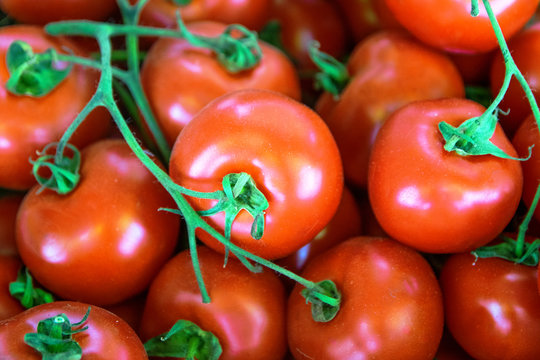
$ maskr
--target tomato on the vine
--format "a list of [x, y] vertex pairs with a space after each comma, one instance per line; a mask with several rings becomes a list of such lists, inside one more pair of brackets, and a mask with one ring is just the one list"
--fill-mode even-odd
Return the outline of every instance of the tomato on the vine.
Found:
[[[343, 179], [340, 155], [332, 135], [320, 117], [308, 107], [284, 95], [274, 92], [253, 89], [236, 91], [220, 97], [201, 110], [183, 130], [178, 137], [173, 148], [169, 165], [169, 172], [173, 181], [189, 189], [210, 192], [223, 189], [222, 180], [226, 174], [243, 172], [249, 174], [270, 204], [265, 212], [264, 234], [257, 240], [252, 237], [251, 229], [254, 218], [246, 211], [241, 211], [232, 224], [231, 241], [245, 250], [268, 259], [275, 259], [289, 255], [307, 243], [325, 227], [335, 213], [341, 198]], [[224, 251], [223, 245], [203, 230], [197, 232], [197, 237], [214, 249]], [[191, 197], [188, 199], [196, 210], [208, 210], [218, 201]], [[208, 223], [223, 233], [225, 218], [224, 212], [206, 217]]]
[[[520, 202], [523, 181], [521, 167], [518, 161], [487, 155], [464, 156], [444, 150], [444, 140], [437, 126], [443, 121], [453, 126], [458, 126], [468, 119], [480, 116], [486, 109], [479, 104], [467, 99], [442, 99], [412, 103], [396, 111], [383, 125], [375, 142], [370, 161], [368, 185], [369, 197], [375, 215], [383, 229], [394, 239], [425, 252], [442, 253], [469, 251], [486, 244], [498, 235], [511, 220]], [[490, 141], [508, 154], [516, 158], [516, 152], [498, 123]]]
[[21, 204], [17, 220], [17, 243], [21, 258], [34, 276], [43, 286], [63, 299], [82, 301], [98, 305], [107, 305], [117, 303], [145, 290], [153, 278], [175, 250], [179, 229], [179, 220], [177, 216], [157, 209], [175, 207], [172, 198], [134, 154], [123, 140], [114, 139], [99, 141], [82, 150], [81, 177], [79, 183], [71, 193], [62, 196], [47, 188], [40, 192], [39, 185], [32, 188]]

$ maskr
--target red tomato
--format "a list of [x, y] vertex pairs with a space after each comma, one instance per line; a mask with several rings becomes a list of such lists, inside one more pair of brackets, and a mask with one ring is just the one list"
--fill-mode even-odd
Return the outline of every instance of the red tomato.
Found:
[[464, 253], [451, 256], [443, 268], [440, 279], [444, 297], [446, 321], [448, 327], [459, 344], [475, 359], [481, 360], [494, 359], [520, 359], [527, 360], [540, 358], [540, 344], [537, 337], [540, 332], [540, 296], [537, 290], [537, 268], [518, 264], [496, 258], [482, 258], [476, 259], [473, 255]]
[[[284, 54], [273, 47], [261, 42], [262, 60], [255, 68], [234, 74], [230, 73], [218, 61], [215, 55], [210, 50], [192, 46], [185, 40], [181, 39], [161, 38], [153, 45], [146, 58], [141, 73], [141, 80], [158, 122], [165, 133], [168, 142], [172, 145], [183, 127], [191, 120], [196, 113], [212, 100], [231, 91], [249, 88], [256, 88], [278, 91], [295, 99], [300, 100], [300, 85], [294, 66]], [[212, 22], [197, 22], [187, 26], [195, 34], [207, 36], [217, 36], [225, 30], [226, 24]]]
[[20, 207], [17, 223], [17, 243], [21, 257], [35, 278], [45, 287], [64, 299], [82, 301], [100, 305], [107, 305], [120, 302], [146, 289], [161, 267], [171, 255], [177, 241], [180, 220], [173, 214], [157, 211], [161, 207], [173, 208], [174, 204], [169, 195], [122, 140], [102, 140], [82, 150], [81, 179], [77, 187], [67, 195], [60, 195], [48, 189], [38, 193], [38, 186], [30, 190]]
[[325, 323], [318, 323], [312, 319], [310, 306], [300, 294], [301, 286], [297, 285], [289, 298], [287, 324], [288, 328], [289, 348], [296, 359], [396, 359], [433, 360], [443, 331], [443, 308], [441, 292], [435, 275], [423, 257], [413, 250], [390, 239], [358, 237], [345, 241], [319, 256], [309, 263], [302, 275], [311, 281], [333, 280], [342, 295], [341, 307], [335, 318]]
[[203, 330], [212, 332], [218, 339], [223, 350], [221, 360], [273, 360], [283, 358], [286, 350], [285, 319], [285, 293], [282, 283], [276, 274], [266, 269], [260, 273], [252, 273], [235, 259], [229, 259], [227, 265], [223, 265], [224, 257], [205, 247], [198, 247], [198, 252], [202, 273], [211, 300], [208, 304], [202, 303], [200, 291], [194, 274], [192, 261], [188, 251], [181, 252], [164, 266], [150, 287], [141, 324], [140, 332], [141, 338], [145, 341], [168, 331], [175, 322], [181, 319], [193, 322]]
[[473, 360], [457, 343], [449, 331], [445, 328], [440, 344], [435, 357], [436, 360]]
[[[482, 1], [478, 1], [480, 13], [477, 17], [471, 16], [471, 0], [386, 0], [387, 5], [401, 24], [409, 31], [425, 43], [450, 52], [486, 52], [497, 48], [498, 44], [492, 27]], [[522, 28], [533, 15], [539, 3], [539, 0], [490, 0], [490, 4], [501, 28], [506, 38], [510, 38]]]
[[[534, 117], [531, 113], [523, 122], [513, 137], [512, 142], [519, 156], [524, 157], [528, 156], [529, 152], [529, 147], [533, 145], [531, 158], [529, 160], [520, 162], [523, 172], [523, 192], [522, 197], [523, 201], [527, 207], [530, 207], [540, 182], [540, 158], [537, 154], [539, 150], [540, 142], [540, 133]], [[537, 207], [533, 216], [540, 222], [540, 207]]]
[[146, 298], [146, 293], [143, 293], [136, 296], [114, 305], [106, 306], [105, 309], [113, 313], [121, 318], [133, 328], [133, 329], [138, 330], [139, 328], [145, 304]]
[[20, 193], [8, 193], [10, 194], [0, 195], [0, 255], [16, 255], [18, 252], [16, 245], [15, 229], [16, 217], [20, 204], [22, 201], [24, 194]]
[[94, 20], [98, 21], [103, 20], [114, 13], [117, 8], [115, 0], [42, 0], [38, 1], [30, 0], [0, 0], [0, 9], [5, 13], [22, 23], [31, 24], [44, 25], [50, 22], [56, 21], [77, 19]]
[[104, 360], [141, 360], [148, 359], [142, 343], [133, 329], [119, 317], [97, 306], [76, 302], [60, 301], [37, 306], [6, 320], [0, 322], [0, 357], [4, 360], [17, 360], [21, 359], [32, 360], [42, 359], [41, 354], [24, 342], [25, 334], [37, 332], [37, 328], [39, 321], [64, 313], [73, 325], [82, 320], [90, 306], [91, 308], [88, 319], [81, 325], [89, 327], [84, 331], [74, 334], [72, 338], [81, 346], [83, 359]]
[[229, 24], [236, 23], [243, 25], [250, 29], [257, 30], [261, 28], [267, 21], [272, 0], [191, 0], [189, 4], [185, 5], [178, 5], [170, 0], [149, 0], [143, 9], [141, 16], [141, 24], [160, 27], [173, 28], [177, 27], [176, 15], [179, 10], [182, 18], [185, 22], [189, 22], [205, 20], [217, 21]]
[[[517, 66], [530, 86], [538, 103], [540, 97], [537, 92], [538, 83], [540, 82], [540, 65], [534, 59], [540, 56], [540, 22], [537, 21], [535, 24], [521, 32], [508, 41], [508, 46], [512, 56]], [[520, 84], [514, 77], [511, 81], [508, 90], [499, 106], [502, 111], [509, 113], [499, 115], [499, 121], [509, 136], [512, 136], [526, 117], [531, 113], [530, 105]], [[491, 65], [491, 91], [494, 97], [498, 93], [504, 79], [505, 73], [505, 66], [501, 54], [497, 53]]]
[[9, 284], [17, 279], [18, 270], [22, 267], [22, 262], [17, 257], [5, 255], [0, 255], [0, 320], [4, 320], [24, 311], [25, 309], [18, 300], [11, 296], [9, 289]]
[[[255, 240], [250, 233], [253, 217], [246, 211], [241, 211], [232, 226], [231, 239], [233, 243], [253, 253], [268, 259], [275, 259], [289, 255], [307, 243], [326, 226], [334, 214], [340, 201], [343, 185], [341, 162], [336, 144], [327, 127], [317, 114], [306, 106], [288, 97], [274, 92], [259, 90], [240, 90], [220, 97], [201, 110], [185, 128], [178, 137], [171, 154], [169, 169], [172, 180], [189, 189], [211, 192], [222, 189], [222, 179], [226, 174], [243, 172], [248, 173], [269, 202], [269, 206], [265, 213], [265, 230], [261, 239]], [[223, 246], [203, 230], [196, 234], [205, 243], [216, 250], [223, 251]], [[222, 212], [207, 218], [208, 223], [217, 229], [223, 229], [225, 218]], [[217, 201], [189, 198], [196, 210], [211, 208]]]
[[346, 181], [357, 187], [366, 187], [369, 154], [374, 140], [380, 127], [391, 113], [407, 103], [417, 100], [464, 96], [464, 88], [462, 79], [453, 63], [444, 55], [420, 43], [404, 33], [385, 31], [370, 36], [356, 46], [348, 61], [348, 69], [352, 79], [336, 101], [331, 93], [326, 93], [319, 99], [316, 108], [328, 125], [337, 142], [342, 157]]
[[[395, 112], [384, 124], [373, 147], [369, 170], [368, 189], [373, 211], [384, 230], [392, 237], [399, 241], [425, 252], [444, 253], [468, 251], [486, 244], [498, 235], [511, 220], [518, 206], [522, 190], [522, 177], [521, 166], [518, 161], [499, 158], [489, 155], [465, 157], [443, 149], [444, 141], [438, 129], [438, 123], [444, 121], [455, 127], [470, 118], [480, 116], [486, 108], [472, 101], [463, 99], [444, 99], [412, 103]], [[511, 156], [517, 156], [515, 150], [498, 124], [490, 141]]]
[[466, 85], [476, 85], [483, 86], [489, 84], [489, 71], [492, 61], [498, 50], [485, 53], [450, 53], [448, 54], [450, 58], [454, 63], [458, 69]]
[[[0, 64], [0, 116], [2, 123], [0, 130], [0, 187], [21, 190], [29, 188], [37, 182], [31, 172], [32, 165], [27, 160], [50, 143], [59, 140], [63, 133], [94, 93], [97, 79], [97, 73], [75, 65], [69, 75], [51, 93], [40, 98], [13, 95], [6, 90], [5, 83], [10, 76], [5, 61]], [[53, 38], [46, 35], [41, 27], [34, 26], [14, 25], [0, 28], [0, 58], [4, 59], [9, 45], [16, 40], [22, 40], [30, 44], [35, 52], [42, 52], [49, 48], [55, 48], [60, 51], [63, 45], [76, 50], [73, 44], [62, 38]], [[80, 147], [88, 144], [105, 135], [110, 127], [110, 118], [102, 107], [93, 112], [80, 126], [70, 142]]]

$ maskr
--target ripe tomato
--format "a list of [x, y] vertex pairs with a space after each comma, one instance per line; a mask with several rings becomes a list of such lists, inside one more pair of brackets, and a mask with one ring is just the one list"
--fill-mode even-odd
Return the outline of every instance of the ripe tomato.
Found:
[[[480, 116], [486, 108], [474, 102], [464, 99], [444, 99], [429, 101], [421, 101], [407, 105], [395, 112], [382, 127], [373, 148], [369, 169], [368, 192], [374, 213], [383, 228], [392, 238], [425, 252], [442, 253], [468, 251], [486, 244], [498, 235], [511, 220], [518, 206], [522, 190], [522, 177], [521, 166], [518, 161], [499, 158], [489, 155], [465, 157], [443, 149], [444, 141], [438, 129], [438, 123], [444, 121], [455, 127], [470, 118]], [[516, 156], [515, 150], [498, 124], [490, 141], [511, 156]]]
[[481, 360], [494, 359], [540, 359], [540, 344], [537, 339], [540, 332], [540, 296], [537, 290], [537, 268], [518, 264], [496, 258], [475, 258], [472, 254], [464, 253], [454, 255], [448, 259], [442, 270], [440, 281], [444, 296], [446, 321], [448, 327], [458, 343], [475, 359]]
[[[427, 44], [451, 52], [485, 52], [495, 49], [498, 45], [494, 32], [483, 4], [479, 1], [479, 15], [475, 17], [471, 16], [471, 2], [467, 0], [386, 0], [386, 3], [398, 21], [411, 33]], [[506, 38], [510, 38], [520, 30], [534, 14], [539, 3], [539, 0], [490, 0], [490, 4], [502, 30]]]
[[[31, 172], [32, 165], [27, 160], [51, 142], [58, 141], [65, 130], [94, 94], [98, 73], [75, 65], [69, 75], [49, 94], [39, 98], [14, 95], [8, 92], [4, 86], [10, 75], [4, 60], [0, 67], [0, 116], [2, 123], [0, 130], [0, 187], [21, 190], [28, 189], [37, 182]], [[73, 44], [64, 39], [48, 37], [40, 26], [13, 25], [0, 28], [0, 58], [4, 59], [8, 48], [13, 41], [22, 40], [30, 44], [35, 52], [43, 52], [50, 47], [60, 51], [63, 46], [76, 50]], [[110, 127], [110, 118], [102, 108], [94, 110], [78, 129], [70, 141], [77, 146], [82, 147], [104, 136]]]
[[335, 318], [325, 323], [318, 323], [312, 319], [310, 306], [300, 294], [301, 286], [297, 285], [289, 298], [287, 320], [289, 347], [295, 359], [395, 359], [433, 360], [443, 331], [443, 308], [441, 291], [434, 273], [423, 257], [412, 249], [387, 238], [356, 237], [339, 244], [316, 258], [308, 264], [302, 275], [311, 281], [333, 280], [342, 295], [341, 307]]
[[243, 25], [250, 29], [257, 30], [261, 28], [267, 21], [271, 3], [272, 0], [191, 0], [189, 4], [185, 5], [177, 5], [174, 1], [168, 0], [149, 0], [143, 9], [141, 16], [141, 24], [146, 25], [170, 28], [176, 28], [177, 25], [176, 18], [177, 11], [180, 11], [183, 20], [188, 23], [189, 22], [205, 20], [217, 21], [229, 24], [235, 23]]
[[[537, 22], [516, 35], [508, 41], [508, 46], [512, 56], [517, 66], [531, 87], [537, 102], [540, 101], [537, 88], [540, 80], [540, 66], [534, 59], [540, 55], [540, 22]], [[513, 136], [515, 132], [526, 117], [532, 112], [529, 103], [521, 86], [517, 80], [513, 78], [507, 91], [499, 107], [505, 113], [500, 115], [500, 120], [501, 124], [509, 136]], [[504, 79], [505, 73], [505, 65], [501, 54], [497, 52], [491, 65], [491, 91], [494, 96], [498, 93]]]
[[464, 87], [462, 79], [453, 63], [443, 54], [424, 45], [404, 33], [392, 31], [384, 31], [371, 35], [355, 47], [347, 65], [351, 77], [350, 81], [337, 100], [329, 93], [324, 93], [316, 105], [316, 109], [328, 125], [337, 142], [342, 157], [346, 181], [357, 187], [366, 187], [369, 154], [374, 140], [380, 127], [391, 113], [407, 103], [417, 100], [464, 96]]
[[[179, 135], [172, 151], [169, 167], [170, 176], [176, 183], [193, 190], [210, 192], [222, 189], [222, 179], [226, 174], [243, 172], [248, 173], [269, 202], [269, 206], [265, 213], [265, 230], [261, 239], [255, 241], [250, 232], [253, 217], [246, 211], [241, 211], [232, 226], [231, 239], [233, 243], [253, 253], [268, 259], [275, 259], [289, 255], [307, 243], [326, 226], [334, 214], [340, 201], [343, 185], [341, 162], [336, 144], [327, 127], [317, 114], [306, 106], [286, 96], [273, 92], [253, 89], [233, 92], [216, 99], [198, 113]], [[196, 236], [213, 249], [224, 251], [223, 246], [204, 231], [199, 231]], [[212, 200], [189, 198], [196, 211], [210, 208], [218, 201]], [[209, 224], [223, 232], [225, 217], [223, 212], [206, 218]]]
[[17, 222], [17, 243], [21, 257], [35, 278], [45, 287], [64, 299], [82, 301], [99, 305], [107, 305], [120, 302], [146, 289], [152, 279], [174, 251], [179, 229], [179, 218], [172, 214], [158, 211], [160, 207], [173, 207], [174, 203], [169, 195], [144, 166], [123, 140], [103, 140], [93, 144], [82, 151], [81, 178], [76, 188], [66, 196], [47, 189], [38, 194], [38, 186], [30, 190], [20, 207]]
[[24, 195], [23, 193], [8, 193], [6, 194], [0, 194], [0, 255], [16, 255], [18, 252], [16, 245], [15, 229], [16, 217], [19, 207]]
[[[164, 132], [168, 142], [172, 145], [180, 132], [199, 110], [212, 100], [231, 91], [248, 88], [256, 88], [278, 91], [295, 99], [300, 100], [300, 84], [294, 66], [284, 54], [270, 45], [260, 42], [262, 53], [262, 60], [255, 68], [233, 74], [227, 71], [219, 62], [211, 50], [192, 46], [184, 39], [161, 38], [153, 45], [146, 58], [141, 73], [142, 83], [158, 122]], [[198, 35], [209, 36], [217, 36], [225, 30], [226, 24], [212, 22], [198, 22], [188, 25], [189, 30]]]
[[42, 359], [42, 355], [24, 342], [24, 335], [37, 332], [38, 323], [42, 320], [64, 313], [73, 325], [83, 319], [89, 307], [91, 308], [88, 319], [81, 326], [89, 326], [86, 330], [73, 335], [72, 339], [78, 343], [82, 349], [82, 359], [109, 360], [117, 359], [134, 360], [141, 360], [148, 359], [142, 343], [133, 329], [119, 317], [97, 306], [77, 302], [59, 301], [34, 307], [6, 320], [0, 322], [0, 356], [3, 360], [34, 359]]
[[115, 0], [42, 0], [38, 1], [28, 0], [0, 0], [0, 9], [5, 13], [22, 23], [29, 24], [45, 25], [50, 22], [56, 21], [77, 19], [94, 20], [104, 20], [114, 12], [117, 8]]
[[188, 250], [178, 254], [165, 265], [152, 283], [147, 298], [140, 329], [141, 338], [145, 341], [168, 331], [175, 322], [181, 319], [193, 322], [203, 330], [212, 332], [218, 339], [223, 350], [221, 360], [246, 360], [250, 359], [265, 360], [283, 359], [286, 349], [285, 320], [285, 293], [283, 285], [277, 275], [267, 269], [260, 273], [252, 273], [235, 259], [229, 259], [227, 265], [223, 266], [224, 256], [202, 246], [197, 249], [203, 277], [211, 300], [208, 304], [202, 303], [200, 291], [194, 274], [192, 261]]
[[11, 317], [25, 310], [18, 300], [11, 296], [9, 289], [9, 284], [17, 279], [18, 270], [22, 266], [22, 262], [17, 257], [8, 255], [0, 255], [0, 321]]
[[[530, 146], [535, 145], [532, 149], [531, 157], [529, 160], [521, 162], [521, 166], [523, 171], [523, 192], [522, 197], [523, 201], [527, 207], [530, 207], [540, 182], [540, 158], [537, 154], [539, 150], [540, 142], [540, 135], [539, 130], [533, 115], [531, 114], [524, 120], [513, 137], [512, 142], [519, 156], [524, 157], [528, 156]], [[538, 206], [534, 213], [534, 217], [540, 222], [540, 209]]]

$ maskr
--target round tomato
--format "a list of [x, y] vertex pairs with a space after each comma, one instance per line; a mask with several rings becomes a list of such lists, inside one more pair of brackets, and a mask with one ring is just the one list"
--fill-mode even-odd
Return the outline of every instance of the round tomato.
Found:
[[16, 243], [15, 229], [16, 217], [19, 207], [23, 199], [24, 195], [23, 193], [8, 193], [4, 194], [0, 194], [0, 255], [14, 255], [18, 254]]
[[540, 296], [537, 290], [537, 267], [516, 264], [499, 258], [479, 258], [467, 253], [453, 255], [448, 259], [442, 270], [440, 281], [444, 296], [446, 323], [457, 342], [475, 359], [481, 360], [496, 359], [521, 359], [526, 360], [540, 358], [540, 344], [537, 337], [540, 332]]
[[[180, 132], [199, 110], [212, 100], [231, 91], [249, 88], [267, 89], [277, 91], [296, 99], [300, 100], [300, 83], [293, 64], [282, 52], [263, 42], [259, 42], [262, 52], [261, 62], [252, 69], [233, 74], [227, 71], [211, 50], [190, 45], [188, 41], [183, 39], [161, 38], [153, 45], [146, 58], [141, 73], [141, 79], [146, 94], [160, 126], [163, 130], [168, 141], [172, 145]], [[216, 37], [225, 31], [226, 24], [213, 22], [198, 22], [187, 25], [190, 31], [198, 35]]]
[[[486, 52], [497, 48], [498, 44], [492, 27], [482, 1], [478, 1], [480, 14], [474, 18], [471, 14], [471, 0], [386, 0], [386, 3], [398, 21], [410, 32], [427, 44], [451, 52]], [[520, 30], [534, 14], [540, 0], [490, 0], [489, 2], [505, 37], [510, 38]]]
[[312, 281], [333, 280], [342, 296], [341, 306], [336, 316], [328, 322], [315, 322], [311, 315], [311, 307], [300, 294], [301, 286], [297, 285], [290, 296], [288, 304], [287, 329], [290, 350], [295, 359], [396, 359], [433, 360], [443, 331], [443, 308], [441, 291], [434, 273], [425, 259], [415, 251], [395, 241], [385, 238], [358, 237], [349, 239], [315, 258], [307, 266], [302, 276]]
[[16, 281], [18, 272], [22, 265], [22, 262], [17, 257], [6, 255], [0, 255], [0, 321], [11, 317], [25, 310], [18, 300], [11, 296], [9, 289], [9, 283]]
[[359, 187], [366, 187], [369, 154], [374, 140], [380, 127], [391, 113], [407, 103], [417, 100], [464, 96], [464, 87], [462, 79], [455, 66], [445, 55], [422, 44], [405, 33], [390, 31], [383, 31], [370, 36], [356, 46], [347, 64], [351, 79], [337, 100], [329, 93], [324, 93], [316, 105], [316, 109], [328, 125], [337, 142], [342, 157], [346, 180], [352, 185]]
[[[375, 142], [370, 161], [368, 185], [369, 198], [375, 215], [383, 229], [392, 237], [399, 241], [425, 252], [442, 253], [468, 251], [486, 244], [498, 235], [511, 220], [520, 202], [523, 181], [520, 162], [514, 160], [504, 159], [490, 155], [474, 156], [462, 156], [444, 149], [444, 140], [438, 129], [439, 122], [444, 121], [453, 126], [458, 126], [466, 120], [481, 115], [486, 108], [474, 102], [464, 99], [443, 99], [430, 101], [421, 101], [407, 105], [395, 112], [382, 127]], [[517, 156], [515, 150], [498, 124], [490, 140], [507, 154]]]
[[0, 322], [0, 357], [4, 360], [16, 360], [20, 359], [35, 360], [42, 359], [42, 354], [24, 342], [24, 338], [26, 334], [38, 332], [38, 323], [43, 320], [65, 314], [72, 325], [82, 321], [90, 306], [89, 317], [79, 326], [74, 329], [88, 327], [84, 331], [73, 334], [71, 339], [80, 345], [82, 351], [82, 359], [109, 360], [141, 360], [148, 359], [143, 344], [133, 329], [119, 317], [99, 307], [78, 302], [60, 301], [37, 306], [27, 310], [15, 316]]
[[[289, 255], [307, 243], [326, 226], [334, 214], [340, 202], [343, 185], [342, 167], [338, 149], [332, 136], [325, 124], [316, 113], [304, 105], [284, 95], [273, 92], [253, 89], [233, 92], [216, 99], [198, 113], [179, 135], [173, 148], [168, 169], [173, 181], [189, 189], [207, 192], [222, 190], [222, 178], [228, 173], [248, 173], [270, 204], [265, 212], [265, 225], [263, 237], [256, 241], [251, 235], [252, 216], [243, 209], [232, 224], [231, 241], [244, 249], [265, 258], [274, 259]], [[204, 231], [199, 231], [196, 236], [215, 250], [224, 251], [223, 245]], [[206, 210], [216, 204], [217, 200], [188, 198], [196, 210]], [[225, 219], [224, 212], [206, 218], [209, 224], [223, 233]]]
[[285, 319], [285, 290], [278, 276], [267, 268], [260, 273], [251, 272], [235, 259], [229, 259], [225, 267], [223, 255], [201, 246], [197, 250], [203, 277], [212, 302], [203, 304], [193, 269], [193, 265], [189, 251], [183, 251], [170, 260], [162, 269], [153, 282], [149, 290], [140, 329], [141, 338], [145, 341], [166, 332], [179, 320], [188, 320], [199, 326], [202, 330], [212, 332], [218, 339], [223, 351], [221, 360], [273, 360], [283, 358], [286, 350]]
[[[4, 60], [0, 67], [0, 116], [2, 123], [0, 130], [0, 187], [21, 190], [30, 188], [36, 181], [31, 171], [32, 167], [28, 159], [35, 156], [36, 151], [40, 151], [49, 143], [57, 141], [94, 94], [98, 73], [75, 65], [68, 76], [49, 94], [38, 98], [34, 97], [14, 95], [7, 91], [5, 84], [9, 77], [9, 72]], [[52, 47], [61, 52], [63, 46], [76, 50], [73, 44], [64, 39], [49, 37], [39, 26], [13, 25], [0, 28], [0, 58], [4, 59], [8, 48], [13, 41], [22, 40], [30, 44], [34, 52], [42, 52]], [[110, 126], [110, 118], [104, 108], [94, 110], [78, 129], [70, 141], [77, 146], [82, 147], [106, 135]]]
[[272, 0], [192, 0], [186, 5], [182, 5], [176, 4], [174, 0], [149, 0], [143, 9], [141, 16], [141, 24], [146, 25], [170, 28], [177, 28], [176, 16], [179, 11], [184, 21], [189, 22], [205, 20], [217, 21], [229, 24], [237, 23], [254, 30], [260, 29], [267, 21]]
[[91, 145], [82, 151], [81, 178], [76, 188], [65, 196], [48, 189], [38, 192], [38, 185], [29, 191], [20, 207], [17, 222], [17, 243], [21, 258], [38, 282], [63, 299], [82, 301], [99, 305], [107, 305], [117, 303], [145, 290], [161, 267], [171, 255], [176, 245], [179, 228], [178, 216], [157, 210], [161, 207], [174, 208], [174, 202], [170, 196], [148, 171], [123, 140], [102, 140]]

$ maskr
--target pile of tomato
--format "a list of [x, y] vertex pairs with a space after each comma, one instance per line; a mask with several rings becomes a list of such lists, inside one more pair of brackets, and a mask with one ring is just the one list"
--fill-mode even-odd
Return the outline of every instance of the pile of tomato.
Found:
[[[145, 359], [149, 358], [224, 359], [351, 359], [540, 359], [540, 277], [538, 272], [540, 209], [536, 209], [540, 175], [540, 111], [535, 103], [540, 79], [540, 0], [489, 0], [472, 1], [454, 0], [92, 0], [62, 1], [0, 0], [0, 215], [0, 359]], [[73, 132], [61, 158], [56, 151], [66, 131]], [[49, 186], [52, 176], [62, 185], [74, 185], [65, 191]], [[147, 36], [139, 35], [146, 29], [163, 29], [162, 36]], [[116, 80], [106, 83], [105, 66]], [[51, 50], [49, 61], [35, 56]], [[107, 29], [127, 29], [120, 37]], [[104, 29], [85, 35], [80, 29]], [[233, 53], [231, 43], [247, 52]], [[88, 102], [100, 103], [86, 113]], [[103, 46], [108, 35], [112, 49]], [[113, 64], [99, 61], [109, 55]], [[254, 61], [247, 69], [238, 63]], [[477, 4], [478, 16], [470, 15]]]

